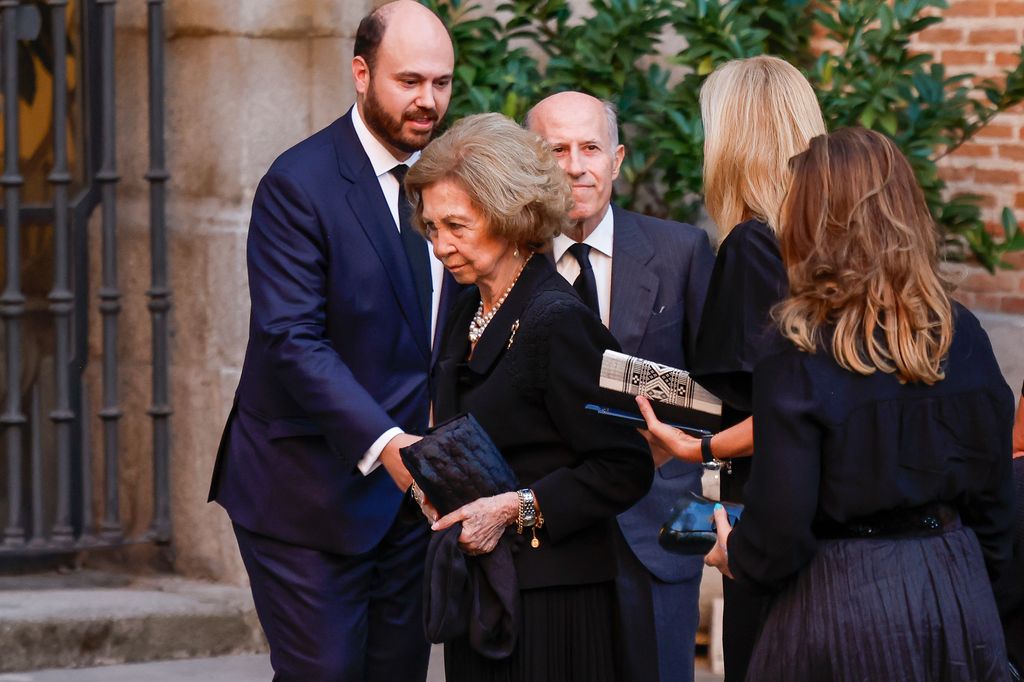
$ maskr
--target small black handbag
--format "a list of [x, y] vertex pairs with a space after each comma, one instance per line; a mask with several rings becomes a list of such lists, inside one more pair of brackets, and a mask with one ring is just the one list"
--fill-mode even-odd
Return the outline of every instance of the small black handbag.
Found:
[[467, 413], [456, 416], [436, 426], [419, 441], [400, 450], [403, 462], [417, 484], [441, 515], [445, 515], [476, 499], [516, 490], [518, 486], [516, 477], [506, 460], [483, 428], [472, 415]]
[[[715, 502], [692, 491], [677, 501], [659, 534], [659, 544], [668, 551], [683, 555], [705, 555], [713, 548], [717, 541], [713, 516]], [[734, 525], [743, 512], [743, 505], [737, 503], [721, 502], [728, 514], [730, 525]]]

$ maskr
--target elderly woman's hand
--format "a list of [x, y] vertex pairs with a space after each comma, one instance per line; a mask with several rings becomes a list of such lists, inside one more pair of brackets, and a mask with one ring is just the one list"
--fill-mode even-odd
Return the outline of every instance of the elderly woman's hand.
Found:
[[728, 565], [728, 552], [727, 548], [728, 538], [732, 530], [729, 522], [728, 515], [723, 505], [716, 503], [714, 509], [715, 528], [718, 539], [716, 544], [703, 560], [705, 564], [712, 567], [718, 568], [723, 575], [731, 579], [733, 576]]
[[463, 506], [438, 520], [432, 526], [432, 530], [437, 531], [443, 530], [458, 522], [462, 522], [462, 531], [459, 538], [459, 545], [464, 552], [471, 555], [486, 554], [493, 551], [506, 527], [515, 521], [518, 515], [519, 499], [515, 491], [494, 496], [481, 498]]
[[638, 429], [650, 447], [655, 466], [659, 467], [674, 457], [690, 463], [701, 463], [700, 440], [689, 435], [679, 429], [665, 424], [659, 420], [646, 397], [637, 395], [636, 401], [641, 413], [647, 424], [647, 429]]

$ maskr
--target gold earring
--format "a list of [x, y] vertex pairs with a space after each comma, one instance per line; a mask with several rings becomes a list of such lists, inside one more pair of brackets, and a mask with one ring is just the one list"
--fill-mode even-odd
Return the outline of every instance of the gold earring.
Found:
[[513, 255], [515, 259], [519, 257], [519, 253], [518, 246], [514, 251]]

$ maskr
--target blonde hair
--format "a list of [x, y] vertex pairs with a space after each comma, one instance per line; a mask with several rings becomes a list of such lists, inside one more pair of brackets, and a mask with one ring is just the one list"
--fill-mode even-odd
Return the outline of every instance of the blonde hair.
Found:
[[751, 218], [766, 222], [777, 235], [780, 223], [779, 217], [788, 182], [788, 161], [794, 155], [806, 149], [810, 138], [826, 132], [820, 108], [812, 88], [806, 79], [795, 67], [781, 59], [768, 55], [726, 62], [707, 78], [700, 91], [701, 115], [705, 134], [704, 151], [704, 193], [707, 210], [723, 238], [736, 225]]
[[501, 114], [488, 113], [469, 116], [458, 121], [444, 134], [429, 144], [407, 174], [405, 181], [406, 192], [413, 207], [414, 222], [418, 230], [424, 232], [422, 194], [425, 188], [443, 180], [454, 180], [469, 196], [474, 206], [483, 216], [490, 233], [535, 251], [544, 249], [569, 223], [568, 215], [573, 203], [569, 181], [545, 143], [538, 135], [522, 128]]
[[782, 333], [803, 350], [812, 352], [825, 341], [820, 331], [824, 325], [832, 326], [831, 354], [842, 367], [859, 374], [894, 373], [903, 381], [920, 381], [930, 385], [945, 377], [941, 364], [949, 348], [953, 331], [952, 308], [946, 287], [938, 272], [938, 233], [910, 164], [891, 140], [874, 131], [851, 127], [812, 139], [808, 150], [792, 160], [792, 185], [784, 206], [781, 248], [789, 276], [790, 296], [775, 311]]

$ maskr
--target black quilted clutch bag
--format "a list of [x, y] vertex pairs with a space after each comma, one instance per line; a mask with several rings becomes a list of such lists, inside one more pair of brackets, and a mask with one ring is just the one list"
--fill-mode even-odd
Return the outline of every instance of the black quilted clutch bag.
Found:
[[[714, 546], [717, 541], [717, 536], [714, 529], [713, 513], [716, 502], [691, 491], [688, 495], [683, 496], [675, 505], [659, 534], [659, 544], [668, 551], [684, 555], [706, 555]], [[730, 525], [734, 525], [743, 512], [743, 505], [737, 503], [721, 502], [728, 514]]]
[[422, 491], [443, 516], [476, 499], [516, 490], [517, 480], [509, 465], [486, 432], [471, 414], [461, 414], [436, 426], [421, 440], [400, 450], [403, 462]]

